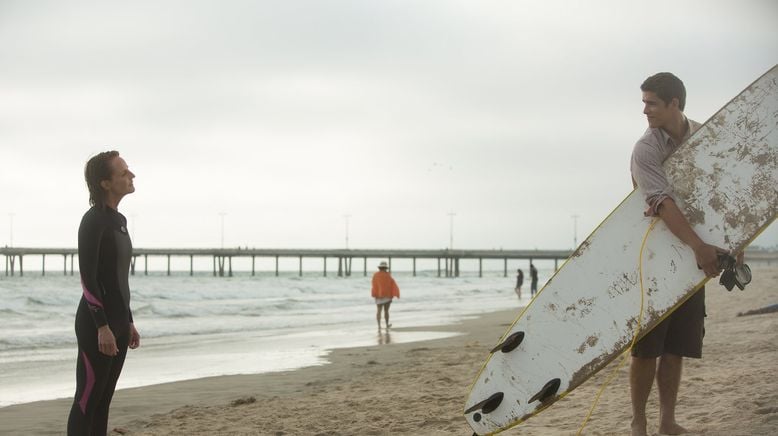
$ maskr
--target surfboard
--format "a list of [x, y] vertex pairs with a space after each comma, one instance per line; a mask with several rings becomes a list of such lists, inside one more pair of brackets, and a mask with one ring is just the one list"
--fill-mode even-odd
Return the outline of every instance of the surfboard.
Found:
[[[627, 350], [635, 338], [644, 335], [704, 285], [707, 279], [697, 267], [693, 251], [673, 235], [661, 220], [644, 216], [645, 204], [642, 194], [636, 189], [589, 235], [523, 310], [489, 355], [471, 387], [464, 409], [464, 417], [477, 435], [494, 434], [519, 424], [559, 400]], [[708, 243], [739, 252], [775, 220], [778, 209], [778, 64], [755, 81], [714, 115], [667, 159], [663, 165], [679, 206], [696, 232]]]

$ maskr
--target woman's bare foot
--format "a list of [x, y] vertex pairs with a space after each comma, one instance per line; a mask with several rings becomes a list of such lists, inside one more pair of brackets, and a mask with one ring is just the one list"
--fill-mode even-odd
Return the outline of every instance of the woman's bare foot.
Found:
[[633, 419], [631, 426], [631, 436], [647, 436], [647, 424], [645, 420], [638, 422]]
[[685, 434], [689, 432], [688, 430], [674, 422], [666, 424], [661, 424], [659, 428], [659, 434], [666, 435], [674, 435]]

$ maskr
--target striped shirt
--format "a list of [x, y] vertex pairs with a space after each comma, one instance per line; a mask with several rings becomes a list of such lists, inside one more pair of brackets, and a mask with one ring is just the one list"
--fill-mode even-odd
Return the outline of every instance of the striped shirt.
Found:
[[[669, 134], [660, 128], [648, 128], [644, 134], [637, 142], [634, 147], [631, 159], [631, 170], [633, 185], [637, 186], [647, 203], [646, 216], [658, 216], [658, 207], [667, 197], [675, 200], [673, 191], [668, 181], [662, 163], [677, 149], [680, 144], [676, 144]], [[685, 142], [701, 126], [698, 122], [687, 119], [688, 126], [687, 131], [681, 142]]]

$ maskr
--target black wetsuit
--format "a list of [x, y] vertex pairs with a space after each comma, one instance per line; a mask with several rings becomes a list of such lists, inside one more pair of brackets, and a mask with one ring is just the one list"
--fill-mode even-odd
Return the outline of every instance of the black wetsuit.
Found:
[[[109, 406], [125, 359], [130, 338], [130, 325], [133, 321], [129, 304], [130, 300], [128, 277], [132, 248], [124, 216], [109, 207], [101, 208], [93, 207], [83, 216], [78, 233], [79, 264], [83, 293], [76, 314], [75, 327], [78, 344], [77, 371], [77, 387], [68, 422], [68, 435], [105, 435], [107, 431]], [[119, 352], [116, 356], [109, 356], [101, 353], [98, 348], [97, 329], [107, 324], [114, 334]]]

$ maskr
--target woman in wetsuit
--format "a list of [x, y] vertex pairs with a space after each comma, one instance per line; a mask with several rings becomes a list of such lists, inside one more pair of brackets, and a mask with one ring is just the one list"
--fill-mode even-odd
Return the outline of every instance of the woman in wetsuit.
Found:
[[128, 347], [134, 349], [140, 345], [140, 337], [134, 326], [130, 306], [130, 297], [128, 277], [132, 248], [125, 217], [116, 210], [122, 198], [135, 190], [133, 183], [134, 175], [116, 150], [98, 154], [88, 161], [85, 168], [85, 176], [90, 195], [91, 208], [83, 215], [78, 234], [78, 250], [81, 281], [83, 293], [76, 313], [75, 326], [78, 345], [77, 370], [77, 387], [68, 422], [68, 435], [103, 435], [107, 433], [109, 407], [126, 355]]

